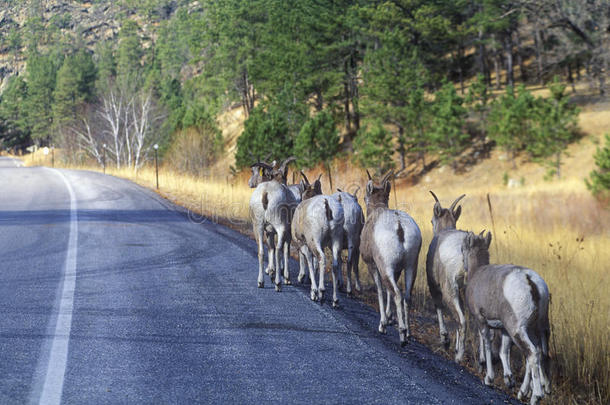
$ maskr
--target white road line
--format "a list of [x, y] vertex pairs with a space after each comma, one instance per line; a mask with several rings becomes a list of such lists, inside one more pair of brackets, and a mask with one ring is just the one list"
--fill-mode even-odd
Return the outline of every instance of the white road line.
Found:
[[78, 228], [77, 208], [75, 194], [70, 183], [61, 171], [50, 169], [60, 176], [66, 185], [70, 196], [70, 230], [64, 272], [63, 286], [61, 294], [56, 324], [43, 386], [39, 401], [40, 404], [60, 404], [62, 396], [64, 377], [66, 368], [72, 317], [76, 275]]

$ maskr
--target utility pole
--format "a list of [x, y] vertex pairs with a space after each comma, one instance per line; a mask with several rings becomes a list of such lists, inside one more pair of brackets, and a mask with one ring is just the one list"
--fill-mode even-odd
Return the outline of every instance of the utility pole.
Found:
[[155, 153], [155, 164], [156, 182], [156, 188], [158, 191], [159, 187], [158, 170], [158, 144], [154, 144], [153, 146]]
[[103, 146], [103, 157], [102, 161], [103, 167], [103, 172], [105, 175], [106, 167], [106, 145], [105, 143], [101, 146]]
[[52, 163], [52, 167], [54, 168], [54, 145], [51, 146]]

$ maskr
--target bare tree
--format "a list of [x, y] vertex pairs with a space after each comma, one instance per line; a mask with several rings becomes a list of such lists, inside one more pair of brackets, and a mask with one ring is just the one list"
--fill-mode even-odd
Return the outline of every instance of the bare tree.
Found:
[[113, 86], [105, 94], [101, 96], [101, 104], [98, 113], [104, 125], [103, 133], [109, 136], [114, 149], [109, 149], [113, 154], [115, 158], [117, 168], [120, 169], [121, 165], [121, 157], [124, 145], [124, 141], [122, 138], [122, 115], [125, 108], [125, 102], [123, 93], [118, 89]]

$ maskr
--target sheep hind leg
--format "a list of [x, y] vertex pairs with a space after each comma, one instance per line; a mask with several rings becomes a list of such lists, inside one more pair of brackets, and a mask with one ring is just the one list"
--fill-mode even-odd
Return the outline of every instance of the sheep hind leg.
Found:
[[285, 242], [285, 230], [281, 229], [278, 229], [277, 234], [277, 243], [275, 247], [275, 289], [277, 292], [281, 292], [281, 274], [280, 265], [281, 255], [283, 250], [282, 248]]
[[529, 391], [530, 385], [530, 376], [531, 378], [531, 395], [530, 404], [536, 404], [544, 395], [540, 374], [540, 370], [541, 362], [540, 363], [541, 354], [539, 348], [535, 346], [527, 332], [526, 326], [521, 326], [513, 338], [518, 342], [520, 347], [524, 353], [527, 353], [526, 362], [526, 377], [519, 391], [519, 396], [522, 397]]
[[395, 321], [392, 314], [391, 299], [391, 293], [390, 289], [386, 289], [386, 305], [385, 309], [388, 326], [394, 323]]
[[515, 383], [511, 368], [510, 358], [511, 340], [510, 336], [503, 330], [502, 335], [500, 354], [500, 358], [502, 363], [503, 369], [503, 374], [505, 385], [509, 388], [514, 387]]
[[289, 263], [290, 246], [290, 242], [289, 240], [285, 240], [283, 244], [283, 249], [284, 259], [283, 263], [284, 263], [283, 269], [284, 277], [284, 281], [286, 285], [292, 285], [292, 283], [290, 277], [288, 262]]
[[457, 315], [459, 321], [459, 325], [456, 331], [455, 349], [456, 353], [455, 357], [455, 361], [459, 363], [463, 360], [465, 348], [466, 319], [462, 309], [463, 305], [458, 294], [453, 300], [454, 309]]
[[258, 284], [258, 288], [264, 288], [263, 262], [264, 258], [263, 230], [262, 225], [254, 230], [258, 247], [258, 262], [259, 266], [258, 281], [257, 279]]
[[448, 333], [444, 322], [443, 315], [442, 307], [439, 305], [440, 306], [436, 306], [436, 310], [439, 326], [440, 338], [440, 342], [447, 350], [449, 347], [450, 341], [449, 343]]
[[354, 247], [352, 260], [349, 265], [351, 265], [355, 278], [355, 287], [356, 291], [360, 292], [363, 290], [362, 289], [359, 277], [359, 257], [360, 255], [359, 248], [355, 248]]
[[372, 264], [369, 264], [369, 267], [373, 267], [371, 272], [373, 276], [377, 288], [379, 307], [380, 317], [380, 321], [378, 329], [380, 333], [385, 334], [386, 332], [387, 320], [385, 312], [384, 304], [383, 287], [381, 281], [379, 272], [376, 266]]
[[346, 291], [347, 295], [351, 297], [353, 293], [352, 290], [352, 272], [353, 252], [354, 251], [353, 247], [348, 247], [348, 253], [346, 265]]
[[326, 260], [326, 256], [324, 250], [321, 246], [317, 246], [317, 252], [316, 256], [318, 261], [319, 268], [318, 269], [319, 274], [318, 275], [319, 279], [318, 288], [318, 297], [321, 305], [324, 299], [325, 285], [325, 278]]
[[495, 377], [492, 363], [491, 348], [491, 340], [489, 327], [486, 325], [482, 326], [484, 327], [480, 327], [479, 332], [480, 336], [483, 340], [486, 364], [486, 374], [484, 380], [485, 384], [489, 386], [493, 385], [494, 377]]
[[306, 260], [305, 256], [301, 251], [299, 254], [299, 274], [297, 279], [299, 283], [303, 283], [306, 275], [306, 269], [305, 271], [306, 264]]
[[336, 272], [340, 274], [342, 270], [341, 245], [336, 243], [332, 247], [332, 251], [333, 259], [332, 268], [333, 292], [333, 300], [332, 305], [335, 309], [339, 307], [339, 301], [337, 295], [338, 285], [337, 281]]
[[317, 293], [317, 286], [315, 280], [316, 280], [315, 275], [315, 264], [313, 258], [312, 252], [308, 247], [304, 245], [301, 249], [302, 253], [305, 257], [309, 271], [309, 275], [311, 283], [310, 292], [310, 297], [312, 301], [317, 301], [318, 298]]
[[408, 333], [407, 328], [405, 324], [405, 317], [404, 310], [407, 310], [403, 305], [404, 300], [403, 295], [394, 278], [391, 278], [390, 281], [392, 286], [395, 305], [396, 306], [398, 322], [399, 330], [400, 343], [403, 348], [407, 343], [408, 337]]

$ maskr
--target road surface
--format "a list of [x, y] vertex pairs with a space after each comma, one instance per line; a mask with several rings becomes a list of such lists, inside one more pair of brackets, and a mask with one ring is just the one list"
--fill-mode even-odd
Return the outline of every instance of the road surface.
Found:
[[277, 294], [267, 277], [265, 289], [257, 289], [257, 263], [255, 242], [219, 224], [191, 222], [185, 212], [150, 191], [127, 181], [93, 172], [21, 167], [18, 161], [0, 157], [0, 403], [90, 404], [101, 403], [308, 403], [463, 403], [508, 403], [507, 396], [484, 386], [479, 379], [413, 341], [401, 350], [394, 327], [385, 337], [377, 333], [378, 317], [370, 307], [341, 295], [341, 309], [310, 302], [305, 287], [286, 286]]

